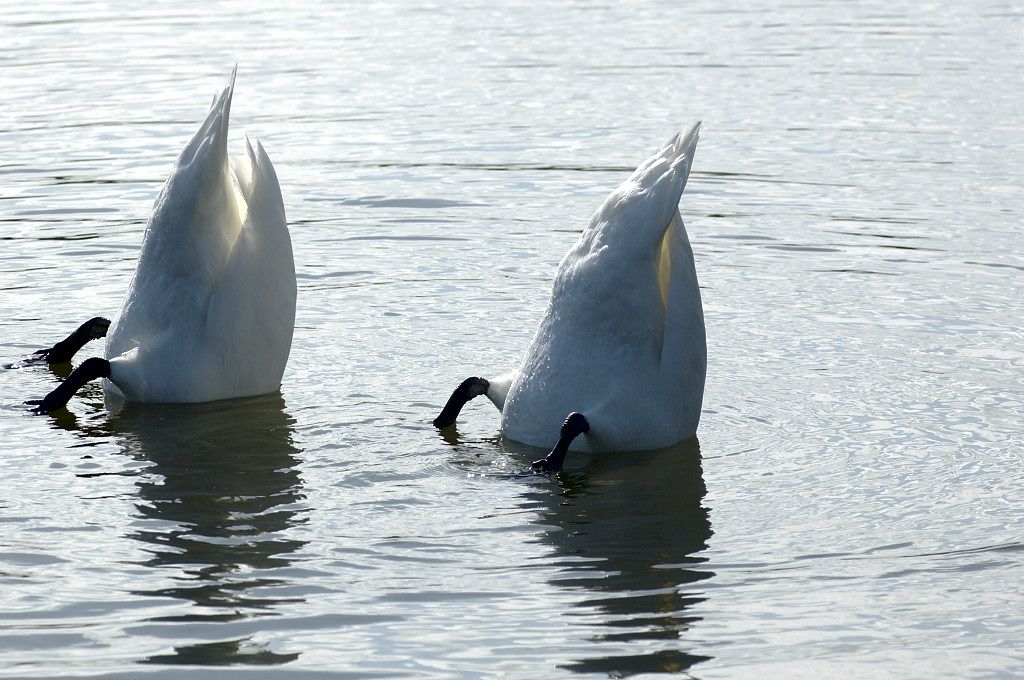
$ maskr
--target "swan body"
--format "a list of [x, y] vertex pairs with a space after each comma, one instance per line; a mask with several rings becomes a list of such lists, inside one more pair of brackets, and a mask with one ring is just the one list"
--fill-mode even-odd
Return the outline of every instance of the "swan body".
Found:
[[49, 413], [65, 406], [78, 389], [91, 380], [104, 377], [104, 391], [132, 402], [200, 402], [270, 393], [279, 388], [291, 346], [296, 306], [296, 283], [293, 257], [280, 189], [274, 169], [261, 144], [246, 144], [245, 156], [229, 157], [227, 151], [229, 116], [235, 77], [234, 70], [201, 126], [182, 151], [158, 197], [144, 235], [137, 266], [115, 324], [99, 316], [89, 320], [53, 347], [35, 352], [26, 362], [67, 363], [88, 341], [107, 336], [104, 358], [86, 358], [61, 384], [41, 400], [28, 402], [36, 413]]
[[[501, 413], [501, 432], [509, 438], [533, 446], [548, 447], [557, 440], [573, 451], [624, 451], [662, 448], [694, 436], [699, 422], [706, 374], [706, 341], [702, 306], [692, 251], [678, 208], [698, 139], [699, 123], [695, 123], [664, 145], [608, 196], [557, 268], [550, 301], [518, 371], [479, 384]], [[572, 412], [583, 415], [590, 429], [577, 429], [567, 437], [563, 419]]]
[[129, 402], [198, 402], [268, 393], [279, 388], [290, 349], [295, 318], [296, 288], [293, 254], [276, 172], [261, 144], [247, 141], [245, 156], [228, 157], [227, 140], [235, 73], [216, 99], [207, 117], [178, 158], [154, 206], [146, 231], [135, 271], [117, 319], [108, 333], [105, 354], [111, 365], [106, 389], [116, 388]]

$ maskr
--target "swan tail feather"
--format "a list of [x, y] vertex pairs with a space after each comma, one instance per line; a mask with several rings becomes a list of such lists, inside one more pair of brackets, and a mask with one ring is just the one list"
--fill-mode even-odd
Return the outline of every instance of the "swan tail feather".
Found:
[[172, 167], [157, 199], [146, 228], [135, 271], [119, 315], [108, 336], [107, 357], [116, 356], [134, 347], [166, 335], [174, 319], [180, 320], [199, 313], [196, 303], [196, 291], [207, 289], [218, 280], [237, 239], [245, 209], [228, 163], [227, 140], [235, 73], [234, 69], [202, 123], [186, 144]]
[[657, 258], [665, 235], [678, 211], [678, 206], [687, 181], [698, 138], [699, 121], [673, 137], [639, 165], [636, 171], [612, 193], [595, 214], [580, 243], [584, 252], [589, 252], [606, 245], [612, 245], [619, 253], [618, 257], [627, 257], [627, 253], [633, 253], [631, 260], [640, 259], [653, 260]]
[[648, 181], [644, 187], [653, 198], [661, 202], [660, 218], [654, 222], [661, 222], [663, 233], [678, 212], [678, 206], [687, 182], [699, 136], [700, 122], [696, 122], [674, 137], [655, 155], [656, 161], [650, 168], [659, 168], [661, 175], [648, 171]]
[[263, 216], [264, 226], [287, 234], [286, 218], [282, 193], [276, 171], [260, 140], [256, 139], [254, 145], [247, 139], [247, 153], [252, 171], [252, 181], [251, 200], [254, 205], [250, 209], [256, 208], [255, 213]]
[[[231, 107], [235, 78], [235, 70], [233, 70], [226, 84], [214, 97], [209, 111], [203, 122], [179, 155], [175, 168], [191, 165], [199, 157], [204, 156], [212, 150], [216, 158], [209, 160], [219, 160], [226, 159], [227, 153], [227, 141]], [[175, 174], [172, 170], [172, 179]]]
[[675, 137], [671, 146], [671, 150], [675, 157], [674, 163], [679, 166], [677, 172], [681, 173], [683, 188], [687, 182], [699, 138], [699, 134], [702, 121], [695, 121]]

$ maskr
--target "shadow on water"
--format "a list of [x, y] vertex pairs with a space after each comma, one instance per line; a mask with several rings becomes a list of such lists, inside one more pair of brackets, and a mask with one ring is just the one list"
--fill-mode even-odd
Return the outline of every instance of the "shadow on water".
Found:
[[[289, 583], [279, 572], [290, 565], [289, 555], [306, 543], [287, 537], [288, 529], [303, 522], [299, 505], [304, 497], [292, 437], [294, 420], [286, 413], [280, 393], [260, 397], [199, 404], [133, 405], [110, 417], [104, 428], [118, 440], [127, 454], [146, 466], [139, 474], [137, 511], [142, 520], [128, 537], [144, 543], [150, 557], [142, 565], [167, 572], [174, 585], [156, 590], [135, 591], [136, 595], [171, 597], [194, 606], [186, 613], [152, 620], [156, 622], [213, 623], [275, 615], [275, 606], [303, 600], [265, 594]], [[144, 659], [146, 663], [219, 665], [288, 663], [299, 654], [278, 654], [259, 646], [246, 638], [176, 646], [173, 652]]]
[[[552, 584], [581, 594], [576, 611], [565, 614], [599, 622], [592, 640], [597, 654], [562, 666], [575, 673], [603, 673], [615, 678], [647, 673], [680, 673], [710, 658], [685, 651], [684, 633], [700, 619], [686, 611], [704, 598], [686, 587], [713, 576], [712, 572], [698, 568], [705, 560], [696, 555], [707, 547], [712, 533], [708, 511], [701, 503], [706, 493], [697, 438], [666, 449], [638, 454], [594, 455], [584, 466], [559, 473], [560, 495], [547, 492], [531, 494], [531, 501], [540, 501], [541, 512], [537, 522], [550, 527], [539, 539], [553, 549], [562, 571]], [[633, 645], [646, 651], [633, 654], [618, 653]], [[616, 647], [614, 653], [601, 654], [600, 646]]]

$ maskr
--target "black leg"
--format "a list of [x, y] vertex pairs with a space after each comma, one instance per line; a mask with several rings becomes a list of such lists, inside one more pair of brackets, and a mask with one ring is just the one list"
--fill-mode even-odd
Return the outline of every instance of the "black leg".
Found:
[[532, 466], [535, 471], [550, 472], [561, 470], [571, 442], [580, 434], [589, 432], [590, 428], [589, 423], [583, 415], [577, 412], [572, 412], [565, 420], [560, 431], [560, 437], [549, 454], [544, 458], [533, 462]]
[[488, 381], [482, 378], [470, 377], [463, 381], [452, 394], [441, 412], [433, 421], [433, 425], [440, 430], [454, 424], [461, 410], [467, 402], [476, 397], [486, 393], [489, 386]]
[[44, 414], [63, 408], [80, 388], [93, 379], [110, 377], [110, 363], [105, 359], [93, 357], [86, 360], [73, 371], [60, 385], [41, 400], [25, 402], [35, 407], [31, 410], [38, 414]]
[[103, 317], [94, 317], [84, 323], [66, 338], [50, 348], [37, 351], [24, 363], [45, 362], [49, 364], [57, 364], [70, 362], [74, 355], [86, 344], [90, 341], [104, 337], [107, 333], [111, 322]]

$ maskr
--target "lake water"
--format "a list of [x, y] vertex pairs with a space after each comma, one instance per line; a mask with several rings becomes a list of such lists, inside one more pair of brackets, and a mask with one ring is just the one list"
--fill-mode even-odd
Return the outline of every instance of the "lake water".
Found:
[[[299, 293], [294, 345], [280, 394], [201, 406], [132, 406], [112, 415], [93, 384], [54, 417], [29, 416], [21, 402], [48, 393], [60, 376], [44, 367], [0, 371], [0, 674], [5, 677], [200, 678], [260, 677], [555, 678], [675, 674], [703, 678], [1008, 678], [1024, 676], [1024, 258], [1023, 11], [1018, 3], [817, 2], [747, 3], [475, 3], [158, 3], [123, 10], [104, 4], [6, 3], [0, 7], [0, 361], [10, 361], [57, 340], [89, 316], [117, 314], [153, 200], [172, 163], [236, 61], [238, 78], [232, 115], [232, 149], [241, 150], [244, 131], [263, 140], [281, 179], [295, 251]], [[695, 249], [709, 336], [709, 374], [698, 440], [650, 454], [571, 455], [558, 477], [521, 475], [538, 452], [499, 438], [497, 412], [482, 399], [467, 407], [456, 434], [440, 435], [429, 422], [462, 377], [501, 374], [516, 365], [545, 306], [556, 264], [606, 194], [664, 140], [698, 117], [705, 128], [681, 209]]]

